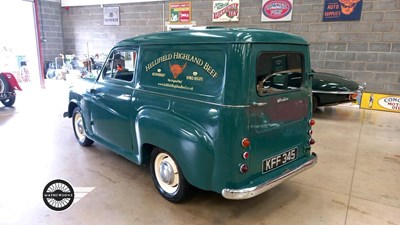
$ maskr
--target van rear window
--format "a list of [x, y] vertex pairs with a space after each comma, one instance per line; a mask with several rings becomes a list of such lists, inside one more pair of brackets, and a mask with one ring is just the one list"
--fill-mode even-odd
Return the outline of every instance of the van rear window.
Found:
[[270, 94], [290, 91], [297, 90], [301, 88], [303, 83], [303, 58], [302, 54], [296, 53], [274, 52], [266, 52], [258, 54], [256, 69], [256, 76], [257, 82], [256, 86], [257, 94], [260, 96], [264, 96]]

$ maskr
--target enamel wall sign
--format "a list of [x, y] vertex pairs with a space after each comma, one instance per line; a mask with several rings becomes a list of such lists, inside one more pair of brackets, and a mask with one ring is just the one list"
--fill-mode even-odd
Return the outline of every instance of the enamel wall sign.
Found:
[[400, 112], [400, 96], [372, 93], [368, 93], [364, 92], [362, 95], [361, 106], [361, 108], [368, 109], [372, 109], [385, 111], [396, 112]]
[[287, 21], [291, 21], [292, 17], [293, 7], [293, 0], [263, 0], [262, 3], [261, 21], [264, 22]]
[[224, 1], [213, 1], [213, 5], [212, 22], [235, 22], [239, 21], [239, 0], [226, 0]]

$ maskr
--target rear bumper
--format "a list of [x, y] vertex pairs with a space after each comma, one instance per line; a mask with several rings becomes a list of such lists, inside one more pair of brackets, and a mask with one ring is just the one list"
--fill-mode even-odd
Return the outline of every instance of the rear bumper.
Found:
[[315, 153], [311, 153], [314, 157], [308, 161], [301, 165], [295, 169], [288, 172], [274, 179], [256, 186], [240, 189], [223, 189], [222, 191], [222, 195], [224, 198], [238, 200], [244, 199], [248, 199], [254, 197], [267, 191], [280, 184], [290, 178], [312, 167], [317, 163], [318, 159], [317, 155]]
[[0, 93], [0, 100], [3, 100], [8, 99], [15, 96], [17, 94], [14, 92], [2, 92], [4, 93]]

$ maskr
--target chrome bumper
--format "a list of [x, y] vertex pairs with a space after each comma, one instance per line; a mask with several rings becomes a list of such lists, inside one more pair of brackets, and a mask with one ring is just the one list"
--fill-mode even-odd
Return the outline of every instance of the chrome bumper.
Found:
[[317, 163], [318, 159], [317, 155], [314, 153], [311, 154], [315, 157], [293, 170], [265, 183], [263, 183], [257, 186], [247, 188], [239, 189], [223, 189], [222, 191], [222, 195], [224, 198], [238, 200], [244, 199], [248, 199], [254, 197], [267, 191], [280, 184], [290, 178], [312, 167]]
[[16, 93], [14, 92], [3, 92], [1, 93], [0, 94], [0, 98], [1, 100], [8, 99], [14, 96], [16, 96]]

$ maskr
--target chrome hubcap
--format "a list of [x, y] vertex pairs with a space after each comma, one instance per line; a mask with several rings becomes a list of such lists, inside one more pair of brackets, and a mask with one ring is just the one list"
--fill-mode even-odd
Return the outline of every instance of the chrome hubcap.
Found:
[[159, 153], [156, 157], [154, 163], [154, 170], [156, 178], [161, 188], [166, 192], [172, 194], [176, 192], [178, 190], [179, 186], [179, 173], [177, 165], [170, 155], [166, 153]]
[[82, 117], [80, 113], [76, 113], [78, 114], [75, 114], [75, 127], [76, 133], [78, 137], [79, 141], [83, 141], [86, 136], [85, 130], [84, 130]]
[[78, 125], [78, 129], [79, 133], [83, 135], [84, 133], [83, 127], [82, 120], [80, 119], [77, 124]]
[[173, 183], [174, 179], [174, 172], [172, 166], [168, 163], [169, 162], [163, 161], [160, 166], [160, 174], [162, 181], [170, 185], [171, 184]]

